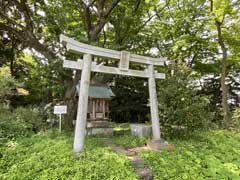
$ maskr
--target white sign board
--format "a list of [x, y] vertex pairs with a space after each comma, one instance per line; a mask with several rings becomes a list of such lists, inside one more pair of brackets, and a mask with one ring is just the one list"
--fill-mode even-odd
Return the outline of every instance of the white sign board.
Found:
[[54, 106], [54, 114], [66, 114], [67, 112], [67, 106]]

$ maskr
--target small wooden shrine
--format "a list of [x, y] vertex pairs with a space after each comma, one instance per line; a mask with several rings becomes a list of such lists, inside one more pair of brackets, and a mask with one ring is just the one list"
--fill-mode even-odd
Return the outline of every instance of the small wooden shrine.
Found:
[[[91, 84], [89, 88], [88, 111], [87, 109], [87, 133], [88, 135], [107, 134], [111, 134], [113, 133], [113, 129], [112, 124], [110, 121], [109, 114], [110, 114], [109, 107], [109, 103], [111, 99], [115, 96], [110, 87], [106, 85], [100, 84]], [[79, 94], [79, 85], [77, 85], [77, 91]]]

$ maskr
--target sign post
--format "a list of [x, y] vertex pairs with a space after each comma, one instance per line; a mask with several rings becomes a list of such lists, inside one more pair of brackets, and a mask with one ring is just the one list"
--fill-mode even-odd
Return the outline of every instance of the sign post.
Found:
[[67, 112], [67, 106], [63, 105], [65, 106], [54, 106], [54, 114], [60, 115], [59, 116], [59, 131], [60, 133], [62, 128], [61, 127], [62, 121], [61, 123], [62, 119], [62, 114], [66, 114]]
[[61, 115], [60, 113], [59, 118], [60, 118], [59, 121], [59, 132], [61, 132]]

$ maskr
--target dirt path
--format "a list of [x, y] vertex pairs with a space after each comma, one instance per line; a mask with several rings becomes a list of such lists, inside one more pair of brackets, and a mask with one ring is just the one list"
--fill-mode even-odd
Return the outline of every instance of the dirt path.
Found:
[[139, 147], [128, 149], [126, 149], [120, 146], [115, 145], [110, 139], [107, 139], [105, 142], [106, 145], [110, 147], [115, 151], [118, 153], [120, 153], [126, 155], [135, 169], [135, 171], [139, 177], [140, 180], [153, 180], [153, 176], [152, 171], [150, 168], [145, 165], [144, 160], [144, 159], [138, 156], [138, 153], [148, 150], [150, 150], [149, 148], [144, 146], [145, 147]]

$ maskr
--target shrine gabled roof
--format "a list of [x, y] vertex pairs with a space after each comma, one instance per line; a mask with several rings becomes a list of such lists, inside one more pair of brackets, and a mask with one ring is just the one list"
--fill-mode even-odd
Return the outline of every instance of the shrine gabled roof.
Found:
[[[89, 97], [92, 98], [106, 99], [110, 99], [116, 95], [112, 92], [112, 91], [110, 87], [101, 85], [102, 86], [98, 85], [90, 85], [89, 90]], [[76, 86], [77, 93], [79, 93], [79, 85]]]

